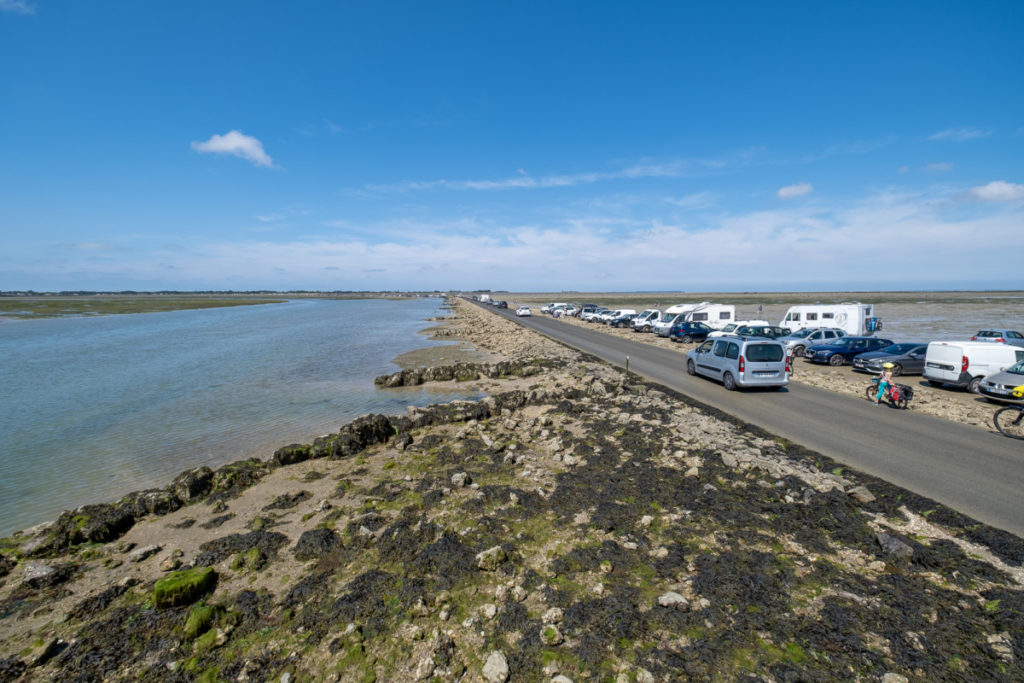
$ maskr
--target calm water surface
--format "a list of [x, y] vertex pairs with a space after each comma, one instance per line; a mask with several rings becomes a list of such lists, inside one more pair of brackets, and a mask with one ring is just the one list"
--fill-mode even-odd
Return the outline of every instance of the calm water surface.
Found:
[[93, 502], [109, 502], [140, 488], [163, 486], [182, 470], [204, 464], [212, 466], [251, 456], [268, 458], [277, 447], [334, 431], [353, 418], [368, 413], [403, 414], [407, 405], [422, 405], [478, 395], [440, 393], [422, 389], [375, 389], [373, 377], [400, 369], [390, 360], [402, 352], [437, 344], [416, 333], [440, 310], [438, 298], [396, 301], [301, 300], [280, 304], [147, 314], [0, 322], [0, 535], [57, 517], [60, 511]]

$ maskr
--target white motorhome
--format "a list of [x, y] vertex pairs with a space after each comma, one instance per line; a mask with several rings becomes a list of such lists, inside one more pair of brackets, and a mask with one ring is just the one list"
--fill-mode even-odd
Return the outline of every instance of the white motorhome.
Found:
[[714, 329], [720, 329], [735, 321], [735, 305], [716, 304], [709, 302], [692, 303], [678, 304], [668, 308], [664, 313], [669, 314], [684, 313], [682, 320], [689, 322], [702, 322]]
[[882, 329], [882, 320], [875, 316], [873, 304], [865, 304], [858, 302], [846, 302], [837, 304], [812, 304], [791, 306], [778, 326], [788, 328], [794, 332], [807, 327], [827, 327], [843, 329], [850, 336], [870, 335]]

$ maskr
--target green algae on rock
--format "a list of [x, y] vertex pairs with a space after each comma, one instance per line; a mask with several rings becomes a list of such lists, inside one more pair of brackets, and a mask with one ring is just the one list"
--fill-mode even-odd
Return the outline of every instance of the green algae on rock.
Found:
[[153, 591], [153, 603], [158, 608], [164, 608], [189, 604], [214, 589], [217, 581], [217, 572], [211, 567], [199, 567], [175, 572], [164, 578], [157, 581]]

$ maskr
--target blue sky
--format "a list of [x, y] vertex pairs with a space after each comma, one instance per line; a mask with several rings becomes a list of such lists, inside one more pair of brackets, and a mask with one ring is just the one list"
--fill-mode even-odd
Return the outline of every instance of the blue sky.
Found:
[[1023, 288], [1024, 219], [1024, 2], [372, 2], [179, 2], [0, 0], [0, 290], [325, 289], [687, 290], [692, 291], [861, 289]]

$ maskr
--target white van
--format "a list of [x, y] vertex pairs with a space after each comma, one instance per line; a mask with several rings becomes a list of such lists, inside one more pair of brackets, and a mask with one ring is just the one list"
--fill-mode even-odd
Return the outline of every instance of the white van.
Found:
[[964, 388], [973, 393], [978, 393], [981, 380], [988, 375], [1000, 372], [1019, 361], [1024, 360], [1024, 348], [982, 342], [966, 341], [937, 341], [928, 344], [922, 377], [934, 386], [946, 384]]
[[654, 321], [657, 320], [661, 313], [660, 309], [645, 309], [631, 321], [630, 326], [636, 331], [649, 332]]
[[847, 335], [859, 336], [870, 335], [882, 329], [882, 320], [874, 315], [873, 305], [856, 302], [846, 302], [838, 304], [819, 304], [799, 305], [790, 307], [779, 326], [788, 328], [794, 332], [807, 327], [826, 327], [842, 329]]

